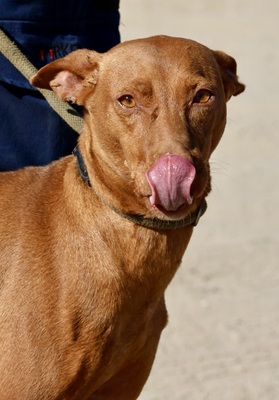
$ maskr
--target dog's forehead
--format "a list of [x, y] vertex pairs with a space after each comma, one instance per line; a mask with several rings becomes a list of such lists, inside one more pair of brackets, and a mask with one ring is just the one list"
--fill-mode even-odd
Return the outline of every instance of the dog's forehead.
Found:
[[113, 69], [115, 76], [125, 74], [126, 77], [136, 75], [144, 74], [146, 75], [151, 74], [155, 78], [156, 73], [163, 73], [173, 71], [173, 73], [180, 73], [197, 72], [205, 76], [210, 76], [215, 73], [218, 68], [212, 51], [208, 48], [190, 39], [176, 38], [165, 36], [157, 36], [149, 38], [133, 40], [122, 43], [114, 48], [106, 54], [105, 60], [105, 69], [111, 70]]
[[189, 52], [202, 55], [202, 53], [207, 54], [210, 50], [205, 46], [197, 42], [190, 39], [170, 37], [168, 36], [154, 36], [149, 38], [137, 39], [133, 40], [124, 42], [116, 46], [107, 53], [118, 52], [118, 55], [124, 54], [136, 54], [139, 56], [145, 55], [148, 56], [157, 56], [161, 54], [165, 56], [169, 54], [170, 55], [174, 55], [181, 52], [184, 54], [190, 53]]

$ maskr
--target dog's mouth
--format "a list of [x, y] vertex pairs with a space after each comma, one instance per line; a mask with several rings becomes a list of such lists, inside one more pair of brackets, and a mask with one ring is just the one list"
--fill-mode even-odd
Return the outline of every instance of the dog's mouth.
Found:
[[188, 205], [184, 205], [180, 206], [177, 210], [173, 211], [168, 211], [159, 205], [155, 205], [151, 207], [151, 208], [154, 213], [155, 216], [160, 219], [177, 220], [179, 220], [183, 218], [188, 214], [189, 214], [189, 209]]
[[193, 198], [191, 194], [191, 187], [196, 175], [196, 170], [192, 163], [182, 156], [170, 154], [166, 154], [158, 159], [157, 161], [151, 169], [147, 171], [146, 175], [151, 191], [151, 196], [149, 196], [149, 202], [153, 209], [159, 211], [171, 219], [183, 217], [193, 202]]

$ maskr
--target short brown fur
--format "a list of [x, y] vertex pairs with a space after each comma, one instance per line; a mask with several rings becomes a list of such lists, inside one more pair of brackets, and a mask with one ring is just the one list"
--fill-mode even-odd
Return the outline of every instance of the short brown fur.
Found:
[[[176, 218], [150, 206], [148, 198], [151, 193], [145, 174], [162, 154], [172, 153], [185, 157], [193, 163], [197, 172], [192, 188], [193, 204], [185, 206], [183, 217], [195, 212], [210, 190], [209, 158], [222, 136], [226, 121], [226, 100], [244, 90], [244, 86], [237, 80], [235, 60], [221, 52], [215, 52], [193, 41], [159, 36], [123, 43], [103, 55], [87, 50], [79, 50], [44, 67], [32, 80], [34, 85], [54, 90], [61, 99], [83, 105], [85, 109], [85, 126], [79, 141], [79, 148], [85, 162], [92, 188], [85, 184], [79, 175], [76, 158], [71, 155], [44, 167], [30, 167], [19, 171], [0, 174], [0, 238], [0, 322], [0, 391], [2, 400], [88, 400], [132, 400], [137, 398], [150, 372], [161, 332], [168, 321], [163, 294], [179, 266], [193, 230], [192, 226], [171, 230], [148, 229], [124, 218], [120, 212], [165, 220]], [[214, 95], [206, 106], [193, 101], [197, 92], [202, 89], [210, 90]], [[128, 108], [120, 104], [121, 96], [132, 95], [136, 102], [136, 107]]]

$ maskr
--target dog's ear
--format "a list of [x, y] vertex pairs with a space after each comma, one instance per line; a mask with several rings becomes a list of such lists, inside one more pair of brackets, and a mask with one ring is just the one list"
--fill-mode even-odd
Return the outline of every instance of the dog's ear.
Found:
[[241, 93], [245, 90], [245, 85], [238, 81], [237, 72], [237, 64], [234, 58], [221, 51], [214, 51], [214, 55], [218, 63], [224, 88], [226, 98], [227, 102], [231, 97], [231, 96], [235, 96]]
[[102, 55], [94, 51], [84, 49], [82, 50], [76, 50], [65, 57], [57, 60], [41, 68], [30, 80], [31, 84], [39, 88], [53, 90], [60, 100], [78, 104], [79, 105], [84, 105], [85, 99], [89, 93], [91, 93], [97, 82], [99, 69], [99, 63], [102, 57]]

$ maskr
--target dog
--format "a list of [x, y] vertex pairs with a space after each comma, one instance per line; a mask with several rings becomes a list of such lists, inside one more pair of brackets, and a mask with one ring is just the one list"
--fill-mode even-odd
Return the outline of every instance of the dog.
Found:
[[0, 237], [1, 292], [0, 297], [0, 391], [2, 400], [134, 400], [138, 397], [149, 375], [161, 333], [167, 322], [164, 293], [180, 264], [195, 225], [207, 207], [205, 199], [211, 189], [209, 158], [222, 136], [226, 122], [226, 101], [244, 91], [244, 85], [238, 81], [235, 59], [220, 51], [214, 51], [192, 40], [161, 36], [121, 43], [103, 55], [87, 49], [78, 50], [43, 67], [30, 81], [35, 86], [54, 91], [60, 99], [84, 107], [84, 128], [74, 153], [43, 167], [28, 167], [18, 171], [0, 173], [0, 206], [1, 214]]

